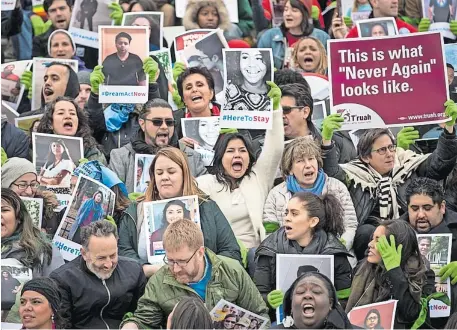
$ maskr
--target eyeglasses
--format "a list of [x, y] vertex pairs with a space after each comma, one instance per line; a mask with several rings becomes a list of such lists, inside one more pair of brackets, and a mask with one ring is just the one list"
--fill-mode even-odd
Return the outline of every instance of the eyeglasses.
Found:
[[200, 248], [198, 248], [187, 261], [177, 261], [169, 260], [166, 255], [165, 255], [163, 259], [164, 263], [168, 265], [171, 268], [173, 268], [175, 264], [182, 268], [186, 267], [187, 265], [192, 259]]
[[32, 190], [35, 190], [41, 185], [36, 181], [29, 184], [23, 183], [15, 184], [17, 183], [11, 183], [16, 186], [17, 186], [19, 190], [25, 190], [30, 186]]
[[166, 126], [170, 127], [175, 125], [175, 120], [173, 119], [165, 118], [167, 119], [162, 118], [158, 118], [148, 119], [144, 118], [145, 121], [149, 121], [152, 122], [153, 125], [158, 127], [162, 126], [163, 122], [165, 122]]
[[373, 149], [372, 152], [376, 152], [380, 155], [385, 155], [388, 149], [390, 152], [395, 152], [396, 150], [396, 145], [392, 144], [391, 145], [384, 147], [379, 148], [377, 149]]
[[287, 114], [286, 115], [290, 113], [293, 109], [301, 109], [304, 107], [302, 106], [283, 106], [282, 109], [283, 110], [283, 114]]

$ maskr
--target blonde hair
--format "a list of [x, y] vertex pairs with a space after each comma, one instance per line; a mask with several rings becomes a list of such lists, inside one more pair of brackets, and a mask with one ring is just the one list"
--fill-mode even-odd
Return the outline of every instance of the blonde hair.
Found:
[[294, 162], [300, 160], [304, 159], [306, 157], [315, 157], [318, 163], [318, 167], [322, 169], [323, 162], [319, 145], [314, 141], [308, 137], [300, 137], [296, 138], [286, 146], [281, 160], [280, 166], [280, 170], [283, 178], [286, 178], [290, 173]]
[[352, 12], [357, 12], [359, 7], [359, 0], [354, 0], [353, 3], [352, 8]]
[[183, 189], [182, 196], [186, 196], [197, 195], [200, 199], [207, 200], [207, 195], [203, 191], [198, 188], [194, 178], [191, 173], [186, 156], [180, 149], [172, 147], [166, 147], [159, 150], [156, 155], [149, 169], [150, 182], [146, 191], [145, 196], [145, 201], [156, 201], [161, 199], [156, 185], [155, 178], [155, 167], [157, 159], [162, 156], [167, 158], [174, 162], [182, 169], [183, 175]]
[[199, 226], [192, 221], [186, 219], [181, 220], [169, 224], [163, 235], [163, 248], [166, 250], [176, 251], [183, 247], [187, 246], [191, 250], [195, 250], [203, 246], [204, 246], [204, 241], [203, 234]]
[[321, 41], [314, 37], [310, 36], [307, 36], [302, 38], [297, 42], [296, 42], [293, 49], [292, 58], [296, 68], [301, 68], [298, 63], [298, 59], [297, 58], [299, 47], [302, 41], [309, 39], [313, 40], [316, 43], [321, 55], [319, 63], [315, 71], [315, 73], [326, 75], [327, 67], [328, 67], [327, 58], [327, 54], [325, 49]]

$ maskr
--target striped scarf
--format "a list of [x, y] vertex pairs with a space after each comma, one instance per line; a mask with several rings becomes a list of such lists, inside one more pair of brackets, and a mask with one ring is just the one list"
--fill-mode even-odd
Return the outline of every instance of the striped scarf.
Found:
[[401, 148], [397, 148], [394, 167], [388, 176], [382, 176], [369, 165], [357, 159], [345, 164], [340, 165], [345, 172], [349, 180], [354, 182], [354, 186], [361, 185], [362, 190], [368, 189], [372, 198], [378, 198], [380, 215], [381, 219], [394, 219], [399, 217], [399, 208], [397, 198], [397, 187], [403, 184], [420, 165], [427, 159], [430, 154], [418, 154], [409, 150], [405, 150]]

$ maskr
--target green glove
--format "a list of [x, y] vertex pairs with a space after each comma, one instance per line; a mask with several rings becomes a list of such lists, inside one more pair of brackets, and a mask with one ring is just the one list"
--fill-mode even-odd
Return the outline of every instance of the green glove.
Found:
[[176, 83], [173, 83], [172, 85], [173, 89], [172, 96], [173, 101], [179, 109], [185, 108], [185, 105], [182, 100], [177, 88]]
[[115, 221], [113, 217], [108, 215], [107, 215], [105, 220], [111, 223], [117, 228], [117, 226]]
[[117, 26], [121, 25], [123, 16], [123, 11], [121, 6], [117, 3], [114, 3], [114, 2], [110, 4], [109, 3], [108, 8], [112, 10], [109, 16], [109, 17], [114, 20], [114, 25], [118, 25]]
[[426, 18], [422, 18], [419, 24], [418, 29], [419, 32], [425, 32], [429, 30], [431, 23], [430, 19]]
[[176, 62], [174, 66], [172, 72], [173, 70], [173, 78], [175, 82], [177, 82], [180, 75], [186, 70], [186, 66], [184, 63], [180, 62]]
[[339, 240], [342, 244], [346, 246], [346, 242], [347, 243], [345, 239], [341, 237], [340, 239], [339, 237]]
[[2, 147], [1, 149], [1, 166], [5, 165], [4, 164], [8, 159], [8, 157], [4, 149]]
[[273, 233], [274, 232], [278, 229], [280, 228], [279, 223], [275, 222], [266, 222], [263, 224], [267, 234]]
[[27, 96], [31, 101], [33, 93], [32, 92], [32, 75], [33, 77], [32, 71], [27, 70], [26, 69], [20, 79], [20, 83], [24, 85], [25, 90], [28, 90], [28, 94]]
[[93, 71], [90, 75], [90, 78], [91, 90], [93, 93], [98, 95], [99, 93], [99, 88], [100, 84], [103, 84], [105, 77], [102, 71], [103, 66], [99, 65], [95, 67]]
[[42, 18], [38, 15], [31, 15], [30, 19], [32, 26], [34, 35], [37, 36], [43, 34], [49, 30], [49, 29], [52, 25], [52, 21], [50, 19], [46, 22], [44, 22]]
[[155, 82], [157, 79], [157, 73], [159, 69], [158, 63], [151, 58], [152, 57], [147, 57], [143, 62], [143, 71], [149, 75], [149, 82], [150, 84]]
[[401, 260], [402, 244], [399, 244], [397, 248], [395, 244], [395, 239], [393, 235], [390, 235], [390, 246], [385, 235], [382, 235], [378, 240], [376, 247], [381, 256], [387, 271], [389, 271], [400, 266]]
[[441, 281], [445, 281], [448, 277], [451, 277], [451, 284], [453, 285], [457, 284], [457, 261], [453, 261], [441, 268], [438, 275], [441, 277]]
[[450, 29], [453, 34], [457, 36], [457, 20], [451, 20], [450, 23]]
[[313, 5], [312, 8], [311, 16], [313, 20], [318, 20], [319, 18], [319, 8], [317, 6]]
[[404, 150], [408, 150], [410, 145], [414, 143], [419, 137], [419, 132], [412, 127], [405, 127], [400, 131], [398, 132], [397, 137], [397, 147], [400, 147], [404, 149]]
[[247, 259], [248, 250], [242, 241], [238, 239], [236, 239], [239, 246], [242, 260], [242, 263], [245, 268], [247, 268], [248, 264]]
[[333, 134], [335, 130], [340, 130], [344, 121], [343, 117], [339, 114], [331, 114], [324, 119], [322, 125], [322, 138], [325, 140], [330, 141], [332, 138]]
[[280, 290], [272, 290], [267, 296], [267, 300], [271, 307], [272, 307], [275, 309], [279, 307], [283, 302], [284, 298], [284, 293]]
[[78, 166], [84, 165], [86, 163], [90, 161], [86, 158], [81, 158], [78, 163], [79, 164]]
[[280, 88], [273, 82], [271, 81], [266, 81], [267, 85], [270, 86], [270, 90], [267, 95], [271, 100], [273, 104], [273, 110], [278, 110], [280, 106], [281, 95], [282, 95]]
[[129, 201], [136, 202], [137, 200], [137, 199], [145, 195], [143, 194], [145, 193], [135, 192], [131, 192], [133, 193], [129, 193], [128, 198], [131, 200]]
[[223, 134], [238, 133], [238, 130], [235, 128], [221, 128], [219, 132], [219, 134]]
[[446, 106], [445, 112], [445, 116], [449, 118], [450, 118], [450, 120], [446, 122], [446, 126], [454, 126], [456, 122], [457, 116], [457, 104], [452, 100], [447, 100], [444, 105]]
[[352, 19], [349, 17], [345, 16], [344, 15], [343, 20], [345, 24], [348, 28], [351, 28], [353, 24]]

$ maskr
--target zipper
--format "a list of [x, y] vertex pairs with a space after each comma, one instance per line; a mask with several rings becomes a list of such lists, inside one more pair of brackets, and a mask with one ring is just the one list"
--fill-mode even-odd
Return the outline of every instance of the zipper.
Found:
[[120, 144], [122, 143], [120, 142], [121, 140], [120, 136], [121, 134], [119, 129], [118, 138], [118, 148], [121, 148]]
[[110, 330], [109, 326], [108, 325], [103, 318], [102, 314], [103, 314], [104, 309], [109, 305], [110, 301], [110, 292], [106, 284], [105, 280], [102, 280], [102, 283], [106, 290], [108, 294], [108, 301], [102, 308], [100, 312], [100, 317], [103, 322], [108, 330]]

